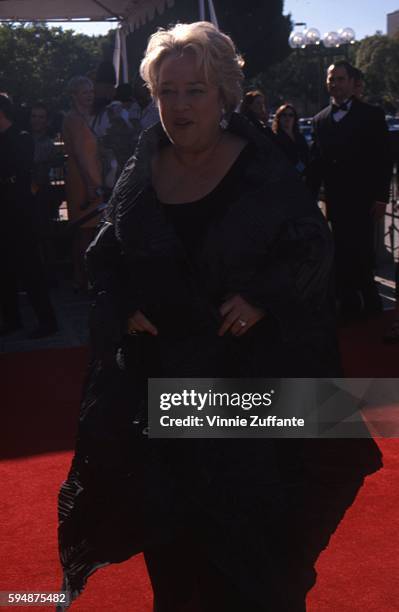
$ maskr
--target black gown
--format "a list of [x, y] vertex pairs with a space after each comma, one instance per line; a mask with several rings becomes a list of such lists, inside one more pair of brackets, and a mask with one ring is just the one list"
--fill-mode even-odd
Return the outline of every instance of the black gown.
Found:
[[[216, 190], [198, 203], [162, 206], [151, 185], [150, 160], [157, 148], [168, 143], [159, 125], [149, 130], [121, 178], [111, 201], [109, 218], [89, 250], [88, 259], [94, 297], [91, 318], [93, 355], [83, 395], [77, 448], [69, 476], [59, 493], [60, 551], [65, 580], [63, 588], [76, 598], [91, 572], [105, 564], [122, 561], [139, 552], [170, 550], [183, 537], [198, 544], [179, 562], [195, 574], [195, 557], [205, 558], [244, 603], [239, 610], [303, 611], [305, 595], [314, 582], [314, 561], [336, 525], [364, 477], [379, 465], [374, 449], [366, 449], [367, 463], [350, 469], [344, 501], [338, 503], [339, 486], [331, 487], [334, 505], [326, 492], [323, 465], [337, 459], [330, 443], [322, 448], [292, 440], [251, 439], [147, 439], [146, 434], [146, 385], [148, 377], [215, 377], [334, 376], [340, 374], [331, 295], [331, 241], [326, 224], [292, 168], [266, 138], [235, 116], [229, 127], [250, 142]], [[265, 310], [266, 317], [241, 338], [217, 336], [221, 299], [237, 293]], [[140, 308], [159, 329], [158, 337], [143, 335], [128, 337], [124, 332], [128, 315]], [[319, 534], [315, 513], [322, 503], [331, 510]], [[350, 446], [338, 450], [347, 470], [350, 464]]]

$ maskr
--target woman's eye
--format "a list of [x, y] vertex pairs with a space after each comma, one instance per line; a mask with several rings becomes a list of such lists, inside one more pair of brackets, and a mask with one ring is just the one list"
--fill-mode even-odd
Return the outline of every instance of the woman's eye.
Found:
[[160, 95], [167, 95], [174, 92], [173, 91], [172, 89], [163, 89], [160, 91]]

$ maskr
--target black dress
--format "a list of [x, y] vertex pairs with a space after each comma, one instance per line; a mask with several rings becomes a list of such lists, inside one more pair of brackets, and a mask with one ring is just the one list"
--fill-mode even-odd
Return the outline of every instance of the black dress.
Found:
[[[305, 453], [293, 440], [200, 439], [160, 440], [145, 438], [146, 395], [147, 377], [215, 377], [334, 376], [340, 373], [331, 300], [331, 240], [325, 222], [293, 170], [266, 137], [234, 116], [229, 129], [250, 141], [219, 186], [201, 201], [182, 205], [161, 205], [151, 184], [151, 157], [168, 140], [159, 125], [149, 130], [123, 174], [112, 197], [109, 218], [89, 250], [88, 257], [94, 297], [91, 318], [93, 357], [83, 395], [78, 444], [70, 473], [60, 492], [60, 550], [64, 573], [64, 587], [74, 598], [80, 593], [89, 575], [97, 568], [144, 551], [150, 564], [177, 547], [181, 581], [201, 570], [206, 559], [206, 580], [226, 583], [218, 610], [248, 610], [303, 611], [305, 594], [314, 582], [313, 555], [304, 562], [304, 514], [309, 525], [313, 516], [304, 510], [310, 486], [304, 485], [302, 456], [313, 454], [309, 445]], [[218, 307], [227, 296], [237, 294], [265, 310], [265, 318], [240, 338], [216, 335], [221, 323]], [[127, 337], [124, 332], [128, 315], [139, 308], [159, 329], [158, 337], [142, 335]], [[356, 472], [356, 488], [374, 464]], [[231, 589], [238, 607], [233, 607], [225, 594]], [[193, 543], [192, 547], [176, 546], [181, 541]]]
[[305, 179], [310, 161], [310, 150], [305, 138], [300, 132], [296, 132], [294, 140], [289, 137], [283, 130], [279, 130], [274, 136], [274, 141], [281, 149], [296, 169], [299, 175]]
[[246, 145], [219, 184], [212, 191], [202, 198], [193, 202], [169, 205], [163, 204], [167, 216], [172, 223], [178, 236], [192, 261], [194, 260], [208, 227], [214, 218], [222, 217], [234, 197], [234, 193], [239, 188], [241, 177], [253, 154], [250, 145]]

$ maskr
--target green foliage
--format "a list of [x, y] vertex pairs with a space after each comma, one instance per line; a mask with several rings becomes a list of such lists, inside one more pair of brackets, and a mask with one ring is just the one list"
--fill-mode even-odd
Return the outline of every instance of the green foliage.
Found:
[[384, 35], [378, 34], [366, 38], [360, 42], [356, 56], [356, 65], [365, 73], [366, 91], [367, 98], [372, 102], [383, 104], [388, 109], [391, 107], [399, 108], [399, 36], [391, 38]]
[[327, 67], [336, 60], [345, 58], [341, 51], [335, 49], [327, 50], [320, 47], [308, 47], [308, 48], [291, 51], [290, 55], [281, 62], [276, 63], [261, 73], [254, 79], [248, 82], [248, 88], [255, 86], [264, 91], [272, 109], [276, 108], [281, 104], [288, 101], [294, 104], [301, 115], [310, 117], [328, 103], [328, 97], [325, 85], [325, 80]]
[[218, 18], [220, 28], [231, 36], [246, 61], [245, 72], [247, 77], [251, 77], [264, 70], [287, 57], [290, 52], [288, 41], [292, 26], [290, 16], [283, 16], [283, 0], [270, 0], [266, 2], [259, 0], [244, 3], [240, 10], [229, 0], [218, 0], [217, 5]]
[[[25, 103], [29, 105], [38, 100], [42, 101], [55, 110], [66, 107], [67, 103], [64, 92], [68, 81], [72, 76], [93, 72], [102, 59], [108, 58], [112, 55], [114, 31], [105, 36], [90, 37], [75, 34], [70, 30], [65, 31], [58, 27], [47, 27], [45, 23], [29, 24], [0, 24], [0, 91], [8, 92], [17, 104]], [[283, 0], [253, 0], [242, 5], [238, 8], [229, 0], [218, 0], [216, 7], [220, 28], [231, 35], [246, 61], [245, 71], [247, 76], [253, 76], [285, 58], [289, 54], [288, 39], [291, 28], [290, 18], [283, 15]], [[167, 27], [172, 23], [198, 21], [198, 0], [176, 0], [174, 6], [164, 11], [162, 15], [156, 14], [154, 20], [134, 32], [127, 41], [131, 80], [137, 73], [149, 36], [159, 27]]]
[[65, 31], [58, 27], [48, 27], [44, 24], [27, 24], [23, 25], [3, 24], [0, 27], [0, 90], [8, 92], [14, 99], [16, 103], [24, 102], [28, 104], [39, 100], [45, 102], [49, 107], [56, 109], [65, 106], [64, 92], [67, 81], [74, 75], [85, 74], [97, 66], [103, 55], [103, 49], [108, 37], [90, 37], [82, 35], [76, 35], [70, 30]]
[[380, 104], [389, 112], [395, 112], [399, 107], [399, 36], [391, 38], [378, 33], [347, 47], [336, 49], [326, 49], [322, 46], [291, 51], [290, 55], [281, 62], [276, 63], [260, 73], [248, 83], [248, 87], [259, 87], [266, 93], [270, 105], [273, 109], [286, 100], [295, 104], [302, 115], [311, 115], [315, 113], [328, 103], [328, 96], [325, 85], [325, 78], [328, 65], [339, 59], [347, 59], [353, 64], [362, 70], [365, 76], [365, 99], [371, 103]]
[[257, 86], [265, 92], [271, 108], [276, 108], [285, 101], [289, 101], [298, 104], [298, 99], [307, 96], [308, 103], [316, 103], [318, 99], [320, 84], [320, 71], [318, 58], [308, 57], [301, 53], [293, 52], [283, 61], [275, 64], [265, 71], [259, 74], [256, 79], [250, 81], [249, 86]]
[[[217, 13], [221, 29], [230, 34], [246, 60], [246, 75], [251, 78], [247, 85], [264, 89], [272, 109], [288, 99], [297, 105], [301, 114], [311, 115], [322, 107], [327, 101], [325, 86], [325, 71], [329, 63], [341, 57], [338, 50], [309, 49], [290, 52], [287, 42], [291, 27], [290, 17], [282, 14], [283, 4], [282, 0], [248, 2], [239, 12], [228, 0], [217, 0]], [[0, 91], [5, 91], [12, 95], [17, 105], [23, 102], [29, 105], [36, 101], [42, 101], [55, 110], [66, 107], [65, 87], [71, 76], [93, 72], [103, 59], [110, 59], [113, 50], [114, 32], [110, 31], [107, 36], [88, 36], [75, 34], [71, 31], [38, 23], [21, 25], [11, 24], [0, 24]], [[399, 35], [394, 39], [378, 33], [347, 48], [348, 59], [364, 72], [366, 83], [366, 99], [373, 103], [380, 103], [390, 112], [399, 107]], [[177, 21], [193, 21], [198, 19], [198, 2], [194, 0], [184, 2], [176, 0], [174, 7], [128, 37], [130, 77], [133, 78], [138, 69], [149, 35], [161, 26], [165, 27]]]
[[[252, 0], [240, 3], [229, 0], [216, 0], [215, 7], [220, 29], [231, 36], [239, 51], [244, 57], [246, 63], [245, 68], [246, 77], [252, 77], [261, 71], [266, 69], [274, 63], [283, 59], [289, 54], [288, 38], [292, 27], [290, 17], [283, 15], [283, 0]], [[134, 32], [127, 40], [127, 46], [132, 75], [137, 74], [149, 37], [160, 27], [166, 28], [178, 22], [189, 23], [199, 20], [198, 0], [175, 0], [173, 7], [166, 9], [162, 15], [156, 14], [154, 20]]]

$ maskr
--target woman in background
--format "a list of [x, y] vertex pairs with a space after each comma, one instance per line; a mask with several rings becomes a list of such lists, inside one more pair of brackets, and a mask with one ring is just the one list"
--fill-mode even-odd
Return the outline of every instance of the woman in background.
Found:
[[[90, 125], [90, 120], [94, 98], [94, 87], [92, 82], [89, 78], [82, 76], [75, 76], [69, 82], [67, 88], [71, 101], [71, 109], [64, 119], [63, 134], [67, 156], [66, 194], [68, 211], [68, 218], [71, 223], [79, 223], [82, 218], [92, 212], [103, 199], [102, 188], [102, 167], [99, 154], [97, 138]], [[87, 288], [87, 279], [84, 267], [84, 253], [94, 236], [95, 228], [98, 223], [98, 217], [94, 217], [75, 228], [73, 247], [74, 282], [76, 290]]]
[[264, 94], [258, 90], [252, 90], [247, 92], [246, 91], [240, 106], [240, 113], [244, 116], [259, 130], [266, 136], [272, 139], [273, 135], [268, 123], [269, 115]]
[[283, 104], [277, 109], [272, 126], [272, 130], [275, 136], [275, 142], [281, 149], [292, 163], [301, 177], [306, 177], [306, 173], [310, 157], [309, 147], [305, 138], [301, 133], [299, 129], [299, 121], [297, 112], [293, 105], [289, 104]]

